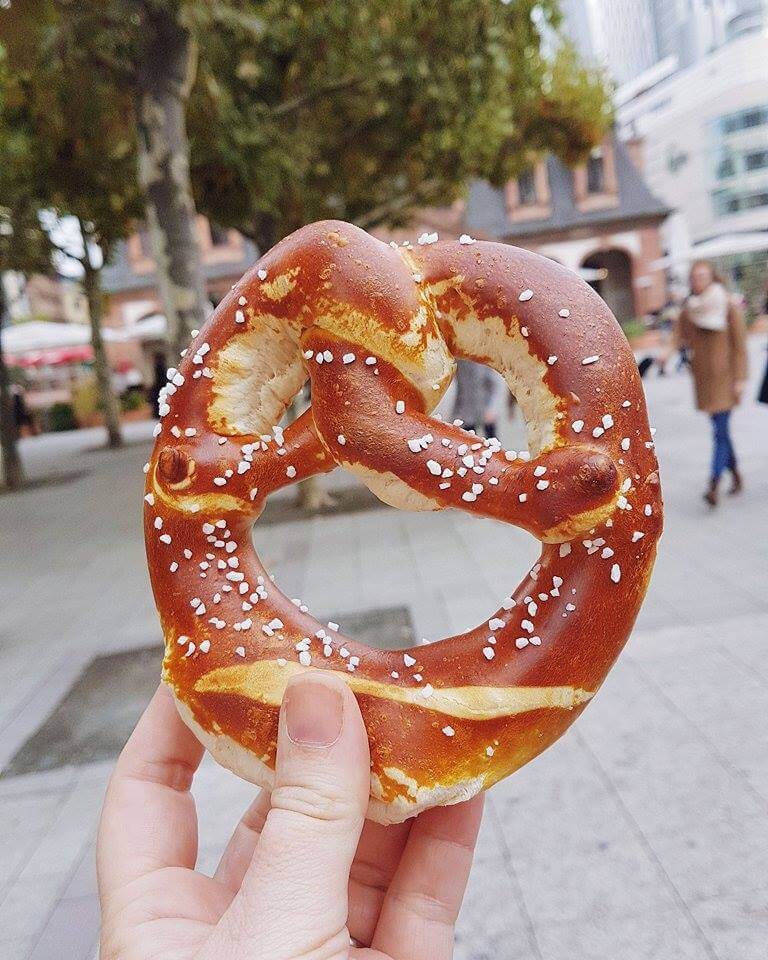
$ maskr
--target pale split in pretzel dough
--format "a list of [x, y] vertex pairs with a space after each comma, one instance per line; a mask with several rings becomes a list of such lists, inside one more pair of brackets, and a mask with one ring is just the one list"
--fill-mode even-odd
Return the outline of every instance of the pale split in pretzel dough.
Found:
[[[330, 222], [305, 227], [268, 252], [222, 303], [180, 364], [181, 384], [167, 395], [158, 442], [147, 470], [145, 526], [150, 572], [167, 642], [164, 673], [182, 717], [219, 763], [268, 790], [273, 785], [277, 713], [288, 678], [309, 669], [334, 670], [356, 693], [368, 729], [372, 763], [369, 817], [381, 823], [400, 822], [432, 806], [462, 802], [512, 772], [556, 740], [594, 695], [626, 640], [648, 584], [663, 516], [657, 470], [636, 364], [618, 326], [601, 300], [575, 276], [548, 260], [498, 243], [434, 244], [425, 249], [392, 249], [349, 225]], [[406, 651], [371, 650], [320, 624], [270, 582], [253, 549], [249, 531], [270, 492], [337, 465], [354, 472], [379, 499], [402, 510], [460, 509], [522, 526], [544, 543], [540, 560], [488, 621], [456, 637]], [[456, 355], [486, 363], [503, 375], [527, 422], [529, 457], [516, 456], [429, 416], [453, 377]], [[313, 407], [284, 431], [275, 426], [309, 376], [312, 380]]]
[[[399, 796], [385, 803], [381, 798], [380, 779], [373, 773], [371, 777], [371, 792], [366, 817], [377, 823], [389, 825], [403, 822], [434, 806], [449, 805], [469, 800], [484, 788], [484, 777], [476, 777], [448, 787], [438, 786], [431, 788], [419, 787], [414, 780], [395, 768], [386, 768], [386, 776], [395, 781], [399, 780], [408, 790], [409, 800]], [[197, 737], [216, 762], [245, 780], [268, 791], [273, 789], [276, 772], [252, 752], [246, 749], [232, 738], [222, 734], [209, 733], [196, 721], [189, 707], [174, 694], [177, 708], [182, 719]]]

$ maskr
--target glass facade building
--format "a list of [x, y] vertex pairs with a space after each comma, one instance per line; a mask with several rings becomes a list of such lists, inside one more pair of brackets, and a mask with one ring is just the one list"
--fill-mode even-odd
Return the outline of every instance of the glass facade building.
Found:
[[715, 216], [724, 216], [768, 207], [768, 100], [764, 103], [749, 107], [720, 116], [710, 123], [710, 135], [712, 147], [712, 199]]

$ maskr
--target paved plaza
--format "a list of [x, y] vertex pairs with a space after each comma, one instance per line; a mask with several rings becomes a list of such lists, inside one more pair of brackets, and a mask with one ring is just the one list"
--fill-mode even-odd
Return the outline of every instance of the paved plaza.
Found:
[[[470, 960], [765, 960], [768, 955], [768, 657], [768, 409], [751, 402], [765, 359], [764, 338], [754, 338], [751, 398], [735, 416], [735, 442], [741, 454], [747, 491], [711, 513], [701, 501], [709, 450], [708, 423], [692, 410], [688, 376], [652, 377], [646, 383], [659, 451], [666, 504], [666, 530], [650, 592], [626, 652], [583, 717], [553, 748], [490, 792], [479, 847], [458, 930], [457, 958]], [[0, 771], [41, 726], [96, 654], [145, 647], [160, 640], [144, 562], [141, 528], [141, 467], [149, 450], [151, 425], [131, 424], [128, 447], [115, 453], [98, 450], [99, 430], [24, 440], [23, 454], [32, 479], [56, 478], [19, 494], [0, 496]], [[300, 596], [320, 618], [406, 605], [418, 636], [432, 639], [468, 628], [488, 616], [536, 557], [535, 543], [520, 531], [455, 513], [414, 515], [378, 509], [255, 528], [258, 551], [288, 596]], [[109, 761], [0, 778], [0, 960], [86, 960], [94, 954], [98, 921], [93, 862], [94, 833]], [[254, 789], [206, 759], [195, 785], [201, 822], [200, 869], [210, 870]], [[520, 442], [520, 423], [505, 423], [502, 439], [513, 446]]]

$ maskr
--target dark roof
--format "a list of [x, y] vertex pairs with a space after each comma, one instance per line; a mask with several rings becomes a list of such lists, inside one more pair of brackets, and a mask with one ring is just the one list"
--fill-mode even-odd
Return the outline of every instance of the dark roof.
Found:
[[[115, 245], [113, 255], [102, 271], [102, 285], [105, 292], [110, 293], [157, 287], [157, 278], [155, 273], [137, 273], [132, 269], [127, 254], [127, 244], [122, 241]], [[253, 243], [244, 238], [243, 256], [237, 260], [229, 260], [224, 262], [204, 263], [203, 268], [206, 280], [214, 280], [225, 277], [242, 275], [257, 259], [257, 249]]]
[[575, 205], [571, 170], [552, 154], [546, 159], [551, 199], [551, 215], [545, 218], [515, 223], [508, 218], [504, 189], [494, 187], [484, 180], [471, 182], [464, 218], [467, 231], [507, 240], [561, 232], [572, 228], [608, 225], [622, 221], [642, 219], [664, 219], [670, 212], [670, 208], [652, 193], [632, 161], [626, 148], [617, 138], [612, 137], [620, 202], [614, 208], [582, 212]]

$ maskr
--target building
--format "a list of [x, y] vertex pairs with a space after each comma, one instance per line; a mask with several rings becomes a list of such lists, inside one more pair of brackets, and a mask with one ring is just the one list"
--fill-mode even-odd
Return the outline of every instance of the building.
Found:
[[[680, 69], [624, 96], [620, 89], [616, 123], [623, 138], [643, 138], [647, 160], [645, 175], [651, 190], [676, 210], [664, 227], [664, 244], [673, 267], [678, 264], [680, 274], [687, 269], [686, 255], [694, 244], [735, 235], [742, 238], [768, 230], [768, 30], [746, 30], [684, 69]], [[733, 20], [725, 24], [734, 30]]]
[[500, 190], [481, 180], [471, 185], [465, 212], [465, 229], [474, 236], [518, 245], [554, 259], [588, 279], [622, 322], [659, 310], [667, 298], [664, 272], [652, 265], [661, 255], [660, 227], [668, 213], [668, 207], [648, 190], [639, 167], [641, 144], [622, 144], [613, 133], [594, 151], [586, 164], [570, 170], [553, 156], [546, 157], [519, 178]]
[[652, 0], [651, 4], [656, 33], [657, 53], [660, 60], [671, 56], [676, 58], [678, 69], [684, 69], [699, 61], [713, 51], [733, 39], [760, 26], [759, 19], [762, 15], [763, 0]]
[[10, 319], [15, 322], [33, 319], [57, 322], [83, 323], [88, 321], [88, 311], [87, 302], [80, 283], [69, 277], [62, 276], [35, 274], [27, 278], [20, 273], [9, 271], [1, 276]]
[[768, 0], [563, 0], [564, 30], [585, 58], [603, 64], [614, 81], [620, 86], [632, 82], [662, 61], [673, 59], [672, 70], [686, 69], [734, 39], [764, 30], [768, 21]]
[[585, 58], [603, 63], [616, 82], [617, 131], [621, 140], [643, 140], [647, 162], [644, 173], [650, 190], [674, 210], [662, 229], [666, 263], [677, 278], [684, 279], [698, 244], [706, 243], [707, 256], [727, 256], [720, 264], [740, 282], [748, 269], [763, 269], [768, 254], [768, 242], [763, 236], [768, 229], [768, 69], [768, 0], [564, 0], [564, 29]]
[[562, 0], [562, 9], [565, 33], [570, 37], [585, 59], [596, 62], [606, 67], [612, 79], [619, 84], [625, 83], [652, 66], [658, 59], [655, 23], [652, 6], [649, 0]]
[[[142, 228], [123, 242], [116, 245], [113, 256], [102, 272], [102, 286], [108, 297], [107, 325], [115, 327], [129, 327], [138, 321], [162, 310], [155, 263], [152, 256], [149, 234]], [[229, 289], [255, 260], [257, 256], [255, 246], [236, 231], [222, 229], [210, 224], [203, 216], [198, 216], [196, 226], [207, 291], [212, 304], [216, 306]]]
[[[108, 343], [110, 362], [119, 367], [134, 367], [140, 372], [145, 383], [150, 384], [157, 378], [156, 370], [163, 360], [166, 347], [165, 326], [161, 317], [163, 310], [155, 263], [152, 257], [149, 233], [142, 228], [116, 246], [112, 257], [102, 270], [102, 287], [108, 299], [104, 325], [119, 330], [124, 336]], [[212, 307], [216, 306], [232, 286], [253, 263], [257, 256], [255, 246], [236, 231], [222, 229], [210, 224], [203, 216], [197, 216], [196, 228], [207, 291]]]

